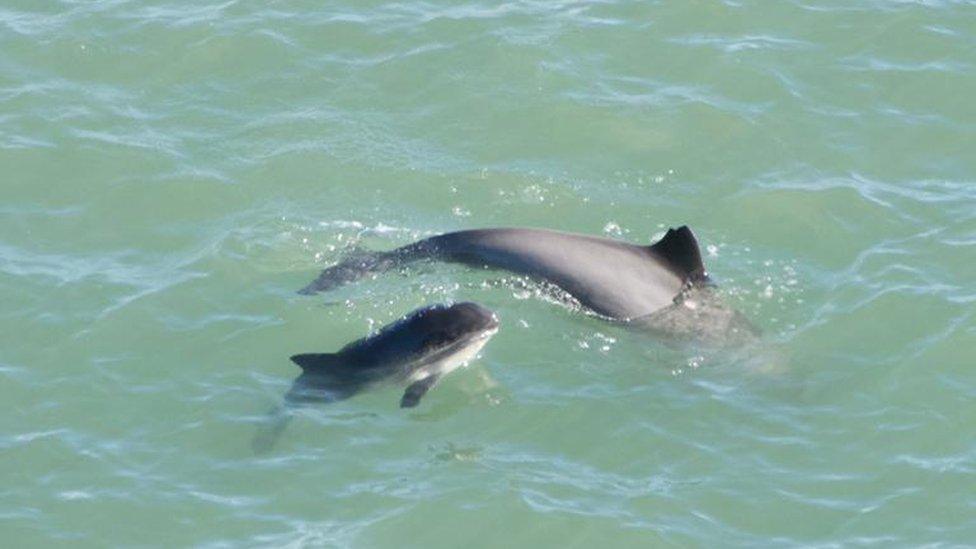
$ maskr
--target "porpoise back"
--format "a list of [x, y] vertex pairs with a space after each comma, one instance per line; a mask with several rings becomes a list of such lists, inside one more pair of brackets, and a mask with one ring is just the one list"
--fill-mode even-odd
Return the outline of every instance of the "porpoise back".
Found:
[[643, 246], [607, 238], [536, 228], [494, 228], [459, 231], [431, 237], [388, 252], [378, 252], [352, 258], [327, 269], [300, 293], [309, 294], [329, 290], [364, 277], [417, 261], [429, 259], [461, 263], [476, 267], [500, 269], [546, 281], [563, 289], [590, 310], [609, 319], [625, 322], [637, 329], [677, 338], [738, 345], [742, 341], [754, 338], [758, 331], [744, 316], [730, 308], [710, 284], [696, 238], [687, 226], [671, 229], [655, 244]]
[[620, 320], [629, 320], [647, 315], [672, 304], [677, 294], [689, 283], [705, 281], [706, 275], [694, 236], [686, 226], [670, 231], [654, 246], [640, 246], [612, 239], [541, 229], [490, 229], [463, 231], [433, 237], [427, 241], [442, 259], [480, 266], [499, 268], [549, 281], [571, 294], [583, 305], [601, 315]]
[[650, 246], [640, 246], [617, 240], [586, 235], [535, 228], [496, 228], [459, 231], [436, 236], [387, 252], [379, 252], [350, 259], [327, 269], [300, 293], [309, 294], [329, 290], [369, 275], [423, 259], [435, 259], [509, 271], [545, 280], [559, 286], [596, 313], [618, 320], [628, 320], [650, 314], [671, 304], [678, 293], [688, 284], [705, 281], [707, 277], [695, 237], [687, 226], [668, 231], [660, 241]]

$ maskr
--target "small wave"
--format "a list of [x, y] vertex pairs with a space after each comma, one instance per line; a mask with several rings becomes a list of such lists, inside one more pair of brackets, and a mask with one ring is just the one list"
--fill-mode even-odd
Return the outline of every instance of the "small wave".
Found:
[[715, 47], [727, 53], [733, 53], [752, 50], [781, 50], [788, 51], [814, 48], [814, 44], [801, 40], [765, 35], [720, 36], [696, 34], [685, 37], [673, 38], [668, 40], [677, 44], [699, 46], [710, 46]]

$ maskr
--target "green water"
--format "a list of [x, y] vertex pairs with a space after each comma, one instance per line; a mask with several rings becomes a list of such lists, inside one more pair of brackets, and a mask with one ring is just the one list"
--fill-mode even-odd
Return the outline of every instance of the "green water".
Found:
[[[858, 1], [350, 2], [3, 0], [0, 4], [0, 402], [0, 544], [6, 547], [84, 546], [631, 547], [966, 545], [976, 542], [976, 270], [976, 4], [963, 1]], [[359, 249], [388, 249], [437, 232], [493, 225], [528, 225], [612, 236], [644, 244], [680, 223], [693, 226], [705, 250], [707, 267], [730, 300], [765, 332], [762, 344], [744, 356], [671, 346], [621, 330], [551, 300], [530, 282], [446, 265], [384, 276], [314, 298], [294, 294], [323, 268]], [[302, 412], [269, 455], [254, 456], [250, 439], [298, 371], [286, 358], [296, 352], [333, 350], [425, 303], [475, 299], [498, 312], [503, 326], [475, 364], [446, 378], [414, 411], [400, 411], [394, 387]]]

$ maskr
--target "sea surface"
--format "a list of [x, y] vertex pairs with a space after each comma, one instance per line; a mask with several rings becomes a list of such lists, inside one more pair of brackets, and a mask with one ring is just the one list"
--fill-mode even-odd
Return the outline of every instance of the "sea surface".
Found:
[[[0, 7], [0, 537], [3, 547], [792, 547], [967, 546], [976, 541], [976, 6], [971, 0], [527, 1], [1, 0]], [[637, 335], [573, 308], [533, 281], [497, 272], [434, 264], [387, 274], [314, 297], [295, 294], [322, 269], [354, 253], [390, 249], [439, 232], [487, 226], [547, 227], [648, 243], [683, 223], [697, 232], [709, 272], [729, 301], [765, 332], [754, 348], [720, 351]], [[447, 377], [413, 410], [398, 409], [401, 388], [382, 388], [342, 403], [302, 409], [270, 453], [254, 454], [251, 440], [298, 372], [289, 354], [333, 351], [424, 304], [474, 299], [498, 312], [502, 329], [472, 365]]]

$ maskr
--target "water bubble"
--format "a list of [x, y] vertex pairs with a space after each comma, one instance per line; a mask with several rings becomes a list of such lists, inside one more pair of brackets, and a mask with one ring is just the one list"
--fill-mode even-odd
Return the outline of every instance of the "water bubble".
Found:
[[622, 236], [623, 232], [621, 228], [616, 222], [610, 221], [604, 226], [603, 231], [606, 234], [613, 236]]
[[512, 295], [515, 299], [524, 300], [528, 299], [532, 297], [532, 293], [528, 290], [524, 289], [520, 289], [513, 291]]

